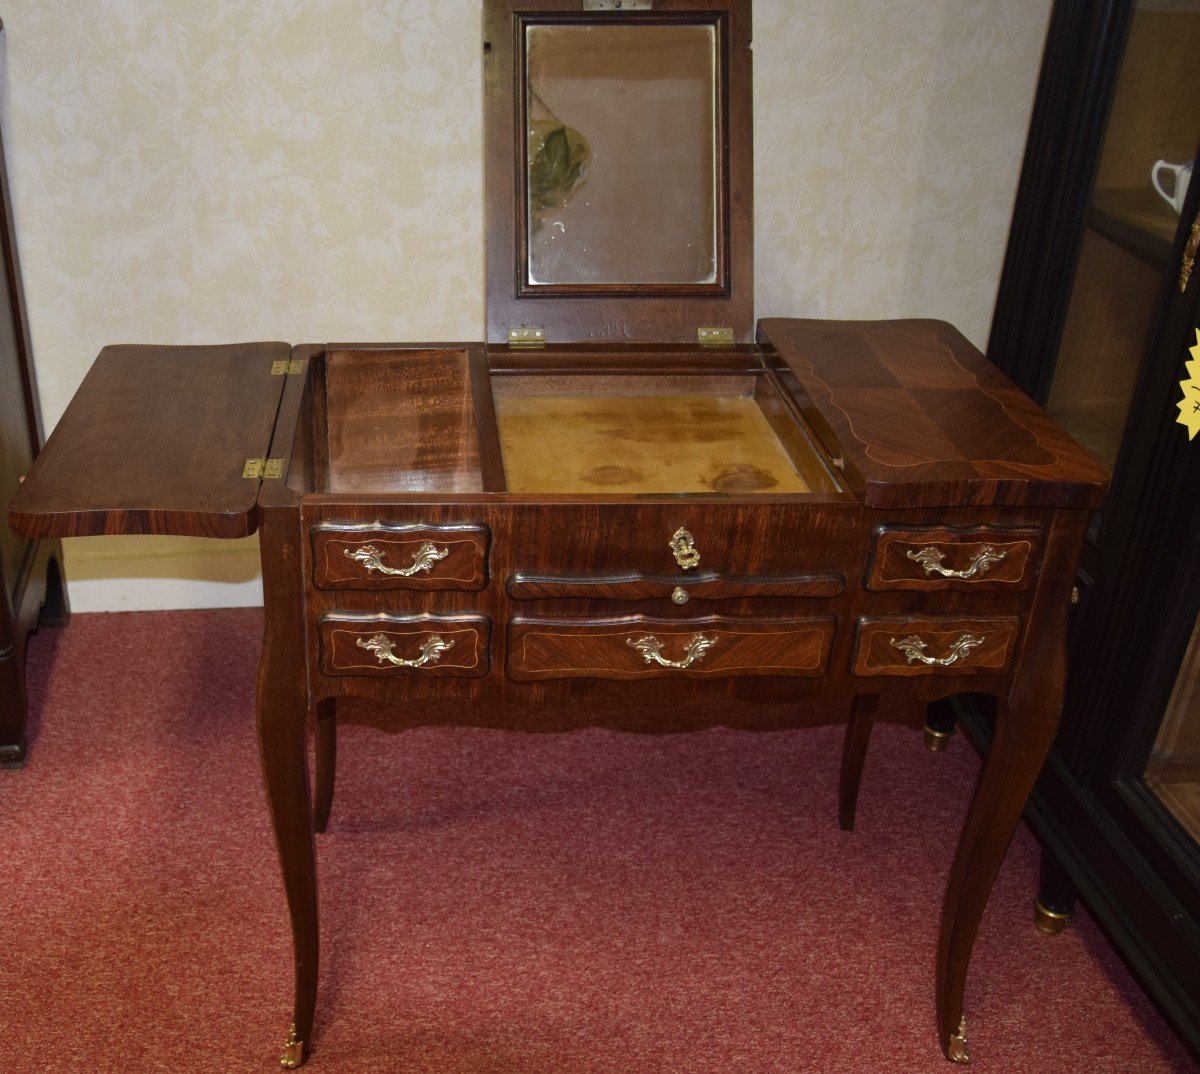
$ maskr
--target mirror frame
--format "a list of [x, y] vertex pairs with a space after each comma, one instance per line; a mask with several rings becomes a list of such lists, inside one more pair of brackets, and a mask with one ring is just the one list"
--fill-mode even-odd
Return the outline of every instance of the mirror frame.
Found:
[[[731, 327], [736, 343], [753, 341], [752, 85], [750, 0], [655, 0], [649, 11], [584, 10], [583, 0], [486, 0], [484, 20], [488, 343], [508, 344], [510, 328], [544, 327], [547, 342], [676, 343], [695, 345], [699, 327]], [[717, 36], [716, 199], [716, 282], [696, 284], [530, 284], [528, 269], [528, 223], [525, 44], [527, 27], [539, 25], [635, 24], [639, 23], [713, 26]]]

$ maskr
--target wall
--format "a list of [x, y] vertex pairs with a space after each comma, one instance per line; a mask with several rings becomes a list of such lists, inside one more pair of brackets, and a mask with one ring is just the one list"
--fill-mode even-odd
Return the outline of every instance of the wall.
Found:
[[[52, 428], [99, 348], [109, 342], [199, 343], [255, 339], [300, 341], [473, 339], [483, 334], [481, 0], [106, 0], [7, 0], [0, 58], [0, 105], [43, 411]], [[986, 340], [1051, 0], [756, 0], [757, 303], [760, 315], [843, 317], [935, 316], [956, 322], [977, 345]], [[111, 538], [67, 543], [71, 595], [76, 610], [252, 603], [259, 599], [255, 544]]]

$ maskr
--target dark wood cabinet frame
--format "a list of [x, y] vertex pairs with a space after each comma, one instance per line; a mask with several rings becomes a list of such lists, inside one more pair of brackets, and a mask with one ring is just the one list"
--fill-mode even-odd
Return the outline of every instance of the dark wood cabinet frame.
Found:
[[[1200, 849], [1146, 786], [1142, 777], [1194, 624], [1200, 614], [1200, 453], [1175, 420], [1179, 380], [1200, 319], [1200, 290], [1194, 281], [1182, 294], [1170, 270], [1159, 301], [1158, 330], [1144, 358], [1107, 505], [1092, 521], [1078, 576], [1079, 603], [1072, 613], [1067, 701], [1062, 726], [1030, 803], [1028, 821], [1046, 850], [1039, 902], [1052, 912], [1069, 913], [1078, 892], [1145, 988], [1190, 1049], [1200, 1057]], [[1127, 0], [1059, 0], [1054, 6], [988, 355], [1036, 399], [1045, 399], [1053, 376], [1086, 224], [1085, 213], [1135, 6]], [[990, 720], [980, 707], [958, 706], [973, 736], [985, 744], [990, 738]], [[1200, 210], [1200, 184], [1193, 184], [1180, 218], [1186, 224]], [[1187, 229], [1182, 226], [1168, 258], [1170, 266], [1178, 265]]]

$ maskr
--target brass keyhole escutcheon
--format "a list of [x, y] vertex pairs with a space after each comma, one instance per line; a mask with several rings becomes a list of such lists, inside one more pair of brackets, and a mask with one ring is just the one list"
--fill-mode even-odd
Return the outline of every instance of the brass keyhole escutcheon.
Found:
[[673, 535], [669, 543], [670, 548], [679, 567], [685, 570], [695, 569], [700, 564], [700, 555], [695, 547], [693, 535], [681, 526]]

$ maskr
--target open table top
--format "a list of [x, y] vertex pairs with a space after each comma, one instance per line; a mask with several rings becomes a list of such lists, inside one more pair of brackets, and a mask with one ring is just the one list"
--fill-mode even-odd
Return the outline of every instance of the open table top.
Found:
[[[38, 537], [107, 533], [153, 533], [233, 537], [254, 532], [262, 488], [293, 488], [297, 495], [346, 494], [372, 498], [437, 494], [524, 497], [555, 494], [726, 497], [847, 495], [875, 508], [966, 506], [1093, 507], [1100, 503], [1108, 476], [1097, 463], [950, 326], [935, 321], [829, 322], [778, 319], [760, 323], [760, 350], [721, 352], [520, 352], [477, 345], [337, 347], [288, 350], [282, 343], [229, 347], [105, 348], [9, 510], [16, 531]], [[324, 457], [325, 478], [304, 488], [289, 484], [293, 441]], [[288, 444], [278, 479], [242, 477], [247, 457], [268, 457]], [[489, 456], [502, 457], [508, 485], [484, 482]], [[521, 392], [516, 384], [545, 385], [573, 370], [565, 387]], [[605, 487], [605, 466], [631, 472]], [[780, 386], [771, 393], [745, 386], [766, 379]], [[289, 354], [301, 354], [282, 375], [277, 367]], [[787, 420], [771, 412], [777, 401]]]

